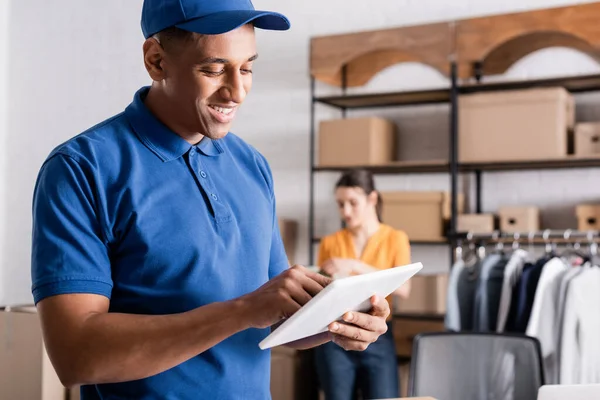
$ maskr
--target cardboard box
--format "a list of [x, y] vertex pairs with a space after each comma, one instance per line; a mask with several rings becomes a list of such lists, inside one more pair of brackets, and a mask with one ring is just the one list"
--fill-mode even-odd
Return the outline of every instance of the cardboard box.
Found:
[[578, 221], [578, 231], [596, 231], [600, 230], [600, 205], [596, 204], [583, 204], [576, 207], [576, 214]]
[[575, 137], [575, 154], [579, 156], [587, 156], [600, 155], [600, 122], [590, 122], [586, 123], [580, 123], [576, 125], [574, 137]]
[[292, 220], [288, 219], [279, 218], [278, 221], [280, 232], [284, 245], [286, 253], [288, 257], [289, 262], [292, 266], [295, 263], [296, 255], [298, 225], [297, 221]]
[[568, 138], [574, 127], [575, 116], [573, 96], [563, 88], [559, 87], [470, 94], [459, 96], [459, 161], [464, 162], [491, 162], [556, 159], [565, 158], [568, 153]]
[[41, 327], [35, 307], [31, 306], [1, 309], [0, 314], [0, 333], [2, 342], [0, 346], [0, 398], [5, 399], [34, 400], [65, 400], [68, 392], [61, 383], [47, 355], [43, 341]]
[[418, 334], [432, 332], [441, 332], [445, 331], [444, 320], [423, 320], [408, 318], [395, 317], [393, 320], [393, 332], [396, 345], [397, 356], [410, 357], [412, 353], [414, 339]]
[[[446, 232], [446, 222], [450, 217], [451, 213], [450, 194], [445, 192], [382, 192], [381, 197], [383, 205], [382, 220], [387, 224], [406, 233], [410, 240], [434, 241], [443, 240]], [[464, 208], [464, 197], [461, 193], [457, 198], [457, 209], [460, 214]]]
[[463, 214], [457, 216], [457, 232], [478, 233], [492, 233], [496, 228], [496, 219], [495, 215], [491, 214]]
[[404, 363], [399, 363], [398, 370], [400, 385], [400, 395], [405, 399], [408, 394], [408, 388], [410, 376], [410, 362], [402, 362]]
[[281, 346], [273, 349], [271, 353], [271, 379], [270, 387], [272, 400], [282, 400], [295, 399], [297, 388], [296, 378], [298, 366], [297, 350]]
[[522, 233], [538, 231], [540, 230], [540, 218], [539, 209], [536, 207], [503, 207], [499, 209], [500, 223], [500, 231], [508, 233]]
[[392, 121], [375, 117], [368, 117], [364, 118], [356, 118], [329, 120], [320, 122], [319, 139], [319, 149], [318, 166], [363, 166], [387, 164], [394, 160], [394, 153], [396, 146], [396, 126]]
[[421, 314], [432, 314], [443, 315], [446, 311], [446, 305], [448, 282], [448, 274], [436, 274], [434, 275], [416, 275], [410, 280], [411, 290], [409, 298], [407, 299], [396, 298], [394, 313]]

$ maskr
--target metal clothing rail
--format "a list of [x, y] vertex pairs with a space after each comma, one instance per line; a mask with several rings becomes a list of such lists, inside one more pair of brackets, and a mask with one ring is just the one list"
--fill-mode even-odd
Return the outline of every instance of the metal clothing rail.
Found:
[[568, 229], [566, 230], [549, 230], [515, 233], [511, 233], [496, 231], [489, 233], [474, 233], [468, 232], [455, 235], [457, 240], [476, 241], [482, 242], [487, 241], [497, 242], [500, 241], [533, 241], [537, 239], [541, 239], [545, 241], [554, 241], [558, 239], [565, 242], [586, 240], [593, 241], [596, 239], [600, 239], [600, 231], [580, 231]]

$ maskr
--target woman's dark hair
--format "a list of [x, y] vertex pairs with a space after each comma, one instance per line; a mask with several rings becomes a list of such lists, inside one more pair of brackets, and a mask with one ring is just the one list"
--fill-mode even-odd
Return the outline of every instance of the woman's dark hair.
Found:
[[379, 222], [382, 222], [382, 200], [380, 194], [376, 190], [372, 173], [363, 169], [354, 169], [344, 173], [336, 183], [336, 189], [342, 187], [350, 188], [351, 187], [359, 187], [364, 191], [366, 195], [370, 195], [372, 192], [376, 192], [377, 195], [376, 212]]

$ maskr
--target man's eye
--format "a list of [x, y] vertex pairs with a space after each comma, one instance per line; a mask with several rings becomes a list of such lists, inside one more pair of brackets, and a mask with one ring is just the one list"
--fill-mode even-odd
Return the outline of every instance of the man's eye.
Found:
[[252, 74], [252, 70], [250, 69], [241, 69], [242, 72], [248, 74]]
[[211, 76], [218, 76], [224, 73], [224, 70], [215, 71], [207, 70], [200, 70], [205, 74]]

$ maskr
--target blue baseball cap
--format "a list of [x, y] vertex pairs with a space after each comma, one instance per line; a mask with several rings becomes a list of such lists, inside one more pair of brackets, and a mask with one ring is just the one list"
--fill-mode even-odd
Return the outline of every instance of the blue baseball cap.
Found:
[[289, 20], [281, 14], [273, 12], [255, 10], [251, 0], [144, 0], [141, 23], [144, 36], [148, 38], [167, 28], [174, 27], [201, 34], [212, 35], [225, 33], [251, 22], [256, 28], [271, 30], [286, 30], [290, 28]]

